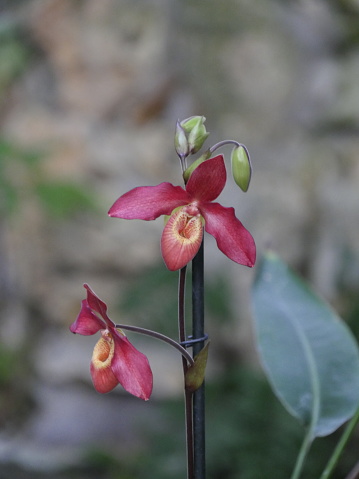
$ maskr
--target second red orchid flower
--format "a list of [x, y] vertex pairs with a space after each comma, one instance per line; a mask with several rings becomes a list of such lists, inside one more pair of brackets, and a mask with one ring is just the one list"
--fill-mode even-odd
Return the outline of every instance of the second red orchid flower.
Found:
[[253, 237], [236, 217], [233, 208], [227, 208], [213, 202], [223, 190], [226, 182], [226, 171], [223, 156], [219, 155], [202, 163], [194, 170], [187, 183], [185, 189], [167, 182], [162, 183], [156, 186], [147, 186], [134, 188], [120, 197], [109, 210], [109, 216], [125, 219], [132, 219], [153, 220], [162, 215], [170, 215], [163, 232], [161, 242], [161, 250], [163, 258], [168, 269], [174, 271], [180, 269], [193, 259], [200, 247], [203, 235], [203, 228], [216, 239], [218, 248], [228, 257], [238, 263], [251, 267], [255, 264], [256, 249]]
[[130, 343], [125, 335], [107, 315], [107, 306], [91, 289], [86, 283], [87, 299], [83, 300], [81, 310], [76, 320], [70, 327], [71, 332], [83, 335], [92, 335], [100, 331], [101, 336], [94, 349], [90, 367], [91, 375], [95, 389], [101, 393], [107, 393], [120, 383], [128, 392], [144, 400], [148, 400], [151, 394], [153, 381], [152, 372], [146, 356], [139, 351]]

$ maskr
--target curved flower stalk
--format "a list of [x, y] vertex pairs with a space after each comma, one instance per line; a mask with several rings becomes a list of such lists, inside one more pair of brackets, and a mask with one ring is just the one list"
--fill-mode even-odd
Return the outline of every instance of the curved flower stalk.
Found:
[[76, 320], [70, 327], [71, 332], [83, 335], [91, 335], [101, 332], [101, 336], [94, 349], [90, 367], [90, 371], [95, 389], [100, 393], [108, 393], [120, 383], [126, 391], [144, 400], [148, 400], [152, 392], [153, 378], [147, 357], [136, 349], [129, 341], [121, 329], [117, 328], [115, 324], [107, 315], [107, 305], [85, 284], [87, 292], [87, 299], [83, 300], [81, 310]]
[[109, 210], [109, 216], [125, 219], [132, 219], [153, 220], [162, 215], [169, 215], [161, 239], [161, 250], [164, 261], [169, 270], [174, 271], [182, 268], [193, 259], [200, 247], [203, 235], [203, 228], [216, 239], [218, 248], [229, 258], [237, 263], [251, 267], [255, 264], [256, 249], [254, 241], [251, 235], [236, 217], [233, 208], [227, 208], [213, 202], [223, 190], [226, 182], [226, 172], [223, 155], [219, 155], [201, 163], [193, 172], [184, 188], [165, 182], [155, 186], [147, 186], [134, 188], [120, 197]]

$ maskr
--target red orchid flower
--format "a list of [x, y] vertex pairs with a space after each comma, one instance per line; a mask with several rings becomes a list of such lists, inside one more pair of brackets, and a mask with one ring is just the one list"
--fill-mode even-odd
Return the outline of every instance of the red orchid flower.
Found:
[[90, 367], [91, 375], [95, 389], [100, 393], [107, 393], [120, 383], [128, 392], [144, 400], [148, 400], [152, 392], [153, 378], [147, 357], [136, 349], [128, 340], [124, 333], [119, 329], [107, 315], [107, 305], [101, 300], [97, 296], [86, 283], [87, 299], [83, 300], [81, 310], [76, 320], [70, 327], [71, 332], [83, 335], [92, 335], [100, 331], [102, 336], [95, 346]]
[[216, 239], [218, 248], [228, 257], [237, 263], [252, 267], [255, 262], [256, 250], [254, 241], [251, 235], [236, 217], [233, 208], [227, 208], [213, 202], [223, 190], [226, 182], [226, 171], [223, 156], [219, 155], [201, 163], [192, 173], [186, 185], [185, 189], [167, 182], [154, 186], [137, 187], [121, 196], [109, 210], [109, 216], [126, 219], [132, 219], [153, 220], [162, 215], [170, 215], [163, 232], [161, 242], [161, 250], [163, 258], [169, 270], [174, 271], [184, 267], [196, 254], [200, 247], [203, 235], [203, 228]]

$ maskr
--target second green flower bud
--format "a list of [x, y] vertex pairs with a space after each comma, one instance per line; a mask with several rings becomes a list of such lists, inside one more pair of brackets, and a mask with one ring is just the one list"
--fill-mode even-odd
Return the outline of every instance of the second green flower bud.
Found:
[[239, 146], [233, 149], [231, 157], [232, 173], [234, 180], [239, 187], [245, 192], [247, 191], [250, 183], [252, 169], [249, 154], [246, 148], [242, 146]]

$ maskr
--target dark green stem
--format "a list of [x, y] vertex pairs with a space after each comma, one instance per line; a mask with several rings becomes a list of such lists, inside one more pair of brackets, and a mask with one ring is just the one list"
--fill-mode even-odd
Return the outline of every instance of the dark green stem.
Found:
[[[193, 393], [193, 425], [194, 447], [194, 475], [195, 479], [205, 479], [206, 470], [205, 457], [205, 391], [203, 382], [201, 387]], [[192, 313], [193, 317], [192, 332], [192, 339], [204, 338], [204, 263], [203, 240], [201, 246], [192, 263]], [[193, 356], [199, 353], [204, 346], [204, 341], [193, 344]]]

